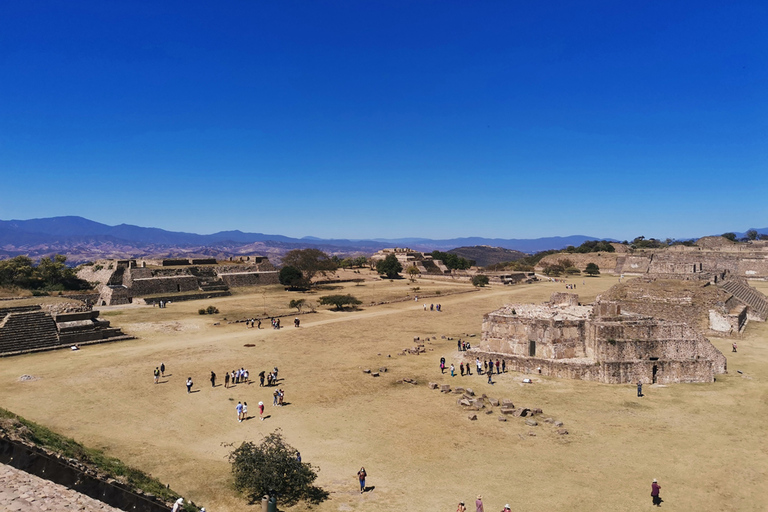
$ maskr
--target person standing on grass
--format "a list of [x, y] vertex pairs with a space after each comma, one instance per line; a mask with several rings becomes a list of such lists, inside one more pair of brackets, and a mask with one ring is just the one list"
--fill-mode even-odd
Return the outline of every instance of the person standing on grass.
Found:
[[247, 402], [243, 402], [242, 413], [242, 418], [243, 420], [247, 420], [248, 419], [247, 412]]
[[484, 512], [484, 508], [481, 495], [478, 495], [476, 501], [476, 512]]
[[360, 486], [360, 490], [361, 494], [364, 493], [365, 489], [365, 483], [367, 475], [366, 471], [364, 467], [361, 467], [361, 469], [357, 474], [359, 480]]
[[463, 376], [464, 376], [465, 371], [464, 370], [464, 366], [463, 362], [461, 363], [460, 364], [460, 375]]
[[660, 485], [658, 485], [657, 480], [653, 478], [652, 487], [652, 493], [651, 491], [652, 501], [653, 505], [660, 507], [662, 500], [660, 497]]
[[211, 380], [212, 387], [215, 387], [216, 375], [213, 371], [211, 371], [210, 382]]
[[497, 376], [500, 372], [500, 361], [501, 360], [497, 359], [495, 364], [496, 368], [496, 370]]
[[265, 375], [265, 371], [262, 371], [259, 373], [260, 387], [264, 387]]
[[450, 371], [451, 377], [454, 377], [455, 375], [455, 368], [454, 364], [451, 364], [450, 367]]
[[637, 385], [637, 397], [641, 397], [643, 396], [642, 391], [642, 381], [640, 380], [638, 380]]
[[259, 408], [259, 412], [261, 421], [265, 420], [264, 419], [263, 412], [264, 414], [264, 406], [263, 402], [260, 401], [258, 404]]
[[160, 369], [161, 376], [164, 377], [164, 373], [166, 368], [164, 364], [164, 363], [161, 362]]
[[191, 393], [191, 389], [193, 385], [193, 383], [191, 377], [188, 377], [188, 378], [186, 382], [187, 392], [190, 393]]
[[737, 352], [737, 345], [734, 341], [732, 344], [732, 352], [735, 353]]
[[236, 410], [238, 422], [242, 422], [242, 416], [243, 406], [241, 402], [238, 402], [236, 406]]
[[502, 360], [502, 373], [505, 373], [506, 371], [506, 360]]
[[228, 388], [229, 386], [230, 377], [228, 372], [225, 372], [225, 388]]
[[492, 379], [492, 372], [488, 372], [488, 384], [493, 384]]

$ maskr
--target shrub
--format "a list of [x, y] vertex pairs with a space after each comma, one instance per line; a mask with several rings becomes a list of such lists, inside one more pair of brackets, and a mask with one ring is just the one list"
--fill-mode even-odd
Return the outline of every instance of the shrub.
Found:
[[489, 284], [489, 280], [488, 276], [480, 274], [476, 275], [472, 278], [472, 284], [477, 287], [483, 287]]
[[308, 463], [300, 462], [297, 458], [297, 450], [284, 441], [281, 434], [277, 431], [268, 435], [257, 445], [248, 441], [244, 442], [229, 455], [236, 490], [244, 494], [253, 504], [266, 494], [280, 498], [281, 502], [287, 506], [291, 506], [302, 500], [316, 504], [328, 499], [329, 493], [319, 487], [312, 485], [317, 477], [316, 469]]
[[198, 311], [199, 315], [205, 315], [207, 313], [206, 310], [207, 309], [199, 309]]
[[212, 306], [208, 306], [206, 310], [207, 313], [212, 315], [213, 314], [218, 314], [219, 312], [219, 311], [216, 307]]

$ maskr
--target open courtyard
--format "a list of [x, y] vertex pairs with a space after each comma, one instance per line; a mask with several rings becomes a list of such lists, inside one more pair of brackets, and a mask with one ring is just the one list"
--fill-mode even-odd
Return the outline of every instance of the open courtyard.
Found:
[[[635, 387], [567, 380], [509, 372], [495, 377], [493, 386], [476, 374], [452, 377], [438, 368], [441, 356], [458, 367], [463, 354], [457, 351], [456, 340], [479, 341], [482, 316], [506, 303], [545, 302], [553, 291], [565, 291], [565, 284], [548, 282], [474, 289], [469, 283], [424, 280], [369, 280], [328, 285], [310, 293], [287, 292], [278, 286], [240, 290], [230, 297], [170, 304], [163, 309], [137, 305], [102, 308], [101, 316], [138, 339], [128, 341], [0, 359], [0, 405], [146, 471], [211, 512], [244, 510], [244, 500], [233, 492], [227, 454], [245, 440], [258, 442], [262, 436], [279, 428], [287, 441], [301, 452], [303, 460], [320, 468], [317, 484], [330, 492], [330, 500], [312, 508], [319, 511], [453, 511], [461, 500], [469, 510], [480, 493], [488, 512], [509, 503], [513, 510], [581, 510], [631, 511], [651, 509], [650, 484], [657, 477], [666, 510], [764, 510], [768, 497], [768, 445], [764, 427], [768, 418], [768, 324], [751, 322], [735, 353], [730, 352], [733, 339], [709, 338], [728, 357], [728, 373], [710, 384], [645, 385], [643, 398], [637, 398]], [[427, 388], [428, 381], [472, 388], [477, 393], [544, 410], [535, 427], [514, 416], [498, 422], [498, 410], [471, 422], [455, 396]], [[300, 315], [301, 327], [294, 329], [289, 300], [348, 292], [363, 301], [358, 310], [334, 311], [320, 306], [315, 313]], [[613, 276], [568, 279], [586, 304], [618, 281]], [[279, 368], [279, 387], [285, 390], [285, 407], [272, 407], [273, 388], [258, 386], [258, 372]], [[255, 383], [223, 387], [225, 372], [244, 366]], [[283, 328], [275, 331], [266, 319], [259, 330], [233, 320], [280, 314]], [[415, 335], [426, 340], [426, 354], [397, 355], [414, 344]], [[356, 474], [362, 465], [367, 469], [369, 490], [360, 495]], [[239, 424], [234, 410], [238, 400], [247, 402], [249, 419]], [[155, 386], [151, 372], [163, 362], [167, 375]], [[559, 435], [546, 417], [563, 422], [569, 434]], [[221, 313], [199, 316], [198, 310], [213, 304]], [[266, 403], [265, 420], [259, 422], [257, 402]], [[423, 304], [442, 304], [442, 312], [424, 311]], [[388, 368], [376, 378], [362, 370]], [[768, 282], [753, 283], [754, 287], [768, 294]], [[189, 376], [195, 381], [190, 395], [184, 384]], [[211, 370], [218, 376], [216, 388], [208, 382]], [[36, 380], [19, 381], [26, 373]], [[416, 385], [397, 381], [414, 378]]]

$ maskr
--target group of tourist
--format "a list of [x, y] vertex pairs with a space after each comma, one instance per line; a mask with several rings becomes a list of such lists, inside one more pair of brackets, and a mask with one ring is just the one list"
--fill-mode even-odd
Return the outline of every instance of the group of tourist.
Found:
[[459, 351], [466, 351], [470, 349], [471, 347], [470, 343], [461, 340], [461, 339], [457, 339], [457, 347]]
[[252, 328], [257, 327], [255, 328], [261, 329], [261, 321], [260, 319], [252, 318], [248, 318], [250, 319], [246, 319], [246, 328]]
[[[250, 384], [250, 375], [249, 371], [241, 367], [238, 371], [237, 369], [225, 374], [225, 388], [230, 388], [230, 383], [233, 385], [241, 383], [245, 383]], [[212, 371], [211, 374], [211, 379], [212, 387], [215, 387], [216, 374]]]
[[[441, 304], [430, 304], [429, 307], [429, 311], [436, 311], [441, 312], [442, 310], [441, 308]], [[428, 306], [425, 302], [423, 305], [424, 312], [428, 310]]]
[[[476, 508], [476, 512], [484, 512], [484, 506], [481, 495], [478, 495], [475, 502]], [[457, 508], [457, 512], [465, 512], [467, 510], [463, 501], [460, 501]], [[500, 512], [508, 512], [511, 510], [509, 504], [506, 504]]]
[[570, 290], [572, 289], [576, 289], [576, 285], [575, 283], [573, 284], [567, 284], [566, 283], [565, 288]]
[[[241, 383], [246, 384], [251, 384], [249, 370], [242, 368], [229, 372], [225, 372], [224, 387], [229, 388]], [[262, 371], [259, 373], [260, 387], [264, 386], [266, 380], [266, 385], [273, 386], [277, 385], [279, 368], [275, 367], [271, 372]], [[239, 423], [248, 419], [247, 402], [243, 401], [237, 403], [236, 410]], [[275, 390], [273, 394], [273, 405], [277, 406], [281, 406], [285, 405], [284, 399], [285, 395], [285, 391], [281, 388]], [[157, 385], [161, 376], [165, 377], [166, 366], [163, 362], [153, 370], [154, 382]], [[188, 377], [185, 384], [187, 389], [187, 393], [193, 393], [192, 389], [194, 384], [192, 378]], [[214, 371], [210, 371], [210, 381], [213, 388], [216, 388], [216, 381], [217, 377]], [[259, 402], [259, 414], [262, 421], [264, 420], [264, 406], [263, 402]]]

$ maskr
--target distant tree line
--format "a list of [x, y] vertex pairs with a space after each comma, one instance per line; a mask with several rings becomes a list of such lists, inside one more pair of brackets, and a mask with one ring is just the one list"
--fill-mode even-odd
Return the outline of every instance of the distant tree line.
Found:
[[582, 253], [605, 252], [615, 252], [615, 249], [610, 242], [603, 240], [600, 241], [596, 240], [584, 241], [579, 247], [569, 246], [563, 251], [567, 253]]
[[88, 290], [92, 287], [88, 282], [77, 277], [75, 270], [66, 265], [66, 256], [58, 254], [52, 257], [43, 257], [36, 266], [32, 259], [26, 256], [17, 256], [13, 258], [0, 261], [0, 287], [16, 287], [29, 290], [50, 291]]

